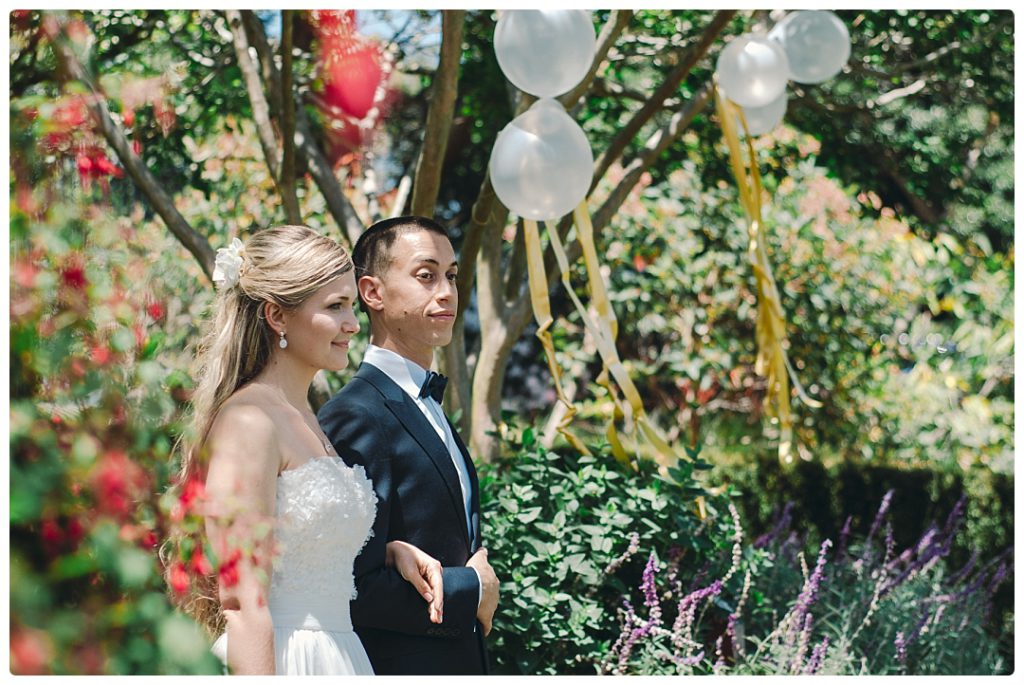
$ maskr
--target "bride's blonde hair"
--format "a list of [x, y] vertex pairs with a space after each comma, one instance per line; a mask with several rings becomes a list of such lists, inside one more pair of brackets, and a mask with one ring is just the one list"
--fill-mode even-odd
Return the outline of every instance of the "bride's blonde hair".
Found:
[[[285, 225], [260, 230], [245, 242], [237, 283], [219, 289], [213, 305], [214, 314], [205, 324], [197, 349], [193, 375], [195, 380], [189, 428], [181, 437], [176, 450], [182, 460], [176, 486], [179, 490], [192, 480], [205, 481], [205, 443], [214, 419], [226, 400], [241, 387], [255, 378], [268, 364], [278, 337], [264, 318], [265, 303], [274, 303], [287, 311], [294, 311], [317, 290], [354, 268], [350, 255], [339, 243], [305, 226]], [[217, 577], [213, 575], [196, 577], [190, 596], [182, 598], [179, 605], [213, 635], [223, 629], [223, 617], [217, 595]], [[169, 541], [172, 548], [180, 541], [180, 532]], [[169, 551], [165, 544], [163, 556]]]

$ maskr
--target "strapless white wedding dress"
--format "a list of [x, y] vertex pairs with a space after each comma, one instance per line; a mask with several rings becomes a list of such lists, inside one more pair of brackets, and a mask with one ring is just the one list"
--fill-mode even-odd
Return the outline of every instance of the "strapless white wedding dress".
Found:
[[[279, 552], [274, 562], [268, 603], [274, 628], [276, 673], [282, 675], [340, 674], [371, 675], [373, 671], [365, 650], [353, 629], [350, 617], [350, 602], [356, 595], [353, 572], [354, 559], [370, 537], [376, 509], [376, 496], [362, 466], [350, 467], [337, 457], [319, 457], [280, 474], [277, 483], [275, 539]], [[226, 663], [228, 634], [224, 634], [213, 644], [212, 651]]]

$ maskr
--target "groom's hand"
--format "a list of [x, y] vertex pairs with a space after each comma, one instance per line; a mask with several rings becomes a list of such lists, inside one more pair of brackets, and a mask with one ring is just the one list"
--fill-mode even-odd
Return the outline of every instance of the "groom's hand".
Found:
[[493, 615], [496, 609], [498, 598], [498, 581], [494, 572], [487, 559], [487, 552], [485, 548], [481, 548], [467, 561], [467, 566], [474, 568], [479, 575], [482, 586], [481, 598], [477, 612], [477, 618], [481, 623], [485, 637], [491, 631]]

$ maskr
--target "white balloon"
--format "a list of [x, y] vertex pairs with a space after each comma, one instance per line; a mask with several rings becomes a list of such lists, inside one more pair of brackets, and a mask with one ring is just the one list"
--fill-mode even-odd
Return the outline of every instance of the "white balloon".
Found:
[[494, 36], [494, 48], [499, 66], [511, 83], [521, 90], [539, 97], [554, 97], [570, 90], [585, 77], [592, 63], [596, 47], [596, 38], [590, 13], [583, 10], [507, 10], [500, 12]]
[[584, 132], [556, 100], [545, 98], [539, 100], [528, 110], [510, 122], [498, 135], [489, 162], [490, 179], [497, 196], [505, 206], [525, 219], [538, 220], [558, 219], [574, 209], [585, 198], [593, 176], [593, 154]]
[[781, 45], [785, 51], [789, 62], [790, 76], [794, 81], [810, 84], [820, 83], [838, 74], [849, 58], [851, 50], [850, 36], [847, 27], [833, 12], [825, 10], [808, 10], [790, 13], [769, 32], [769, 38]]
[[[758, 136], [773, 130], [781, 123], [787, 108], [788, 96], [785, 89], [780, 96], [773, 101], [761, 107], [742, 107], [743, 115], [746, 122], [748, 131], [751, 136]], [[737, 120], [737, 126], [740, 132], [744, 132], [742, 126]]]
[[716, 70], [719, 84], [731, 100], [744, 107], [761, 107], [775, 100], [785, 89], [789, 74], [789, 69], [786, 54], [780, 46], [763, 35], [745, 34], [729, 42], [719, 55]]

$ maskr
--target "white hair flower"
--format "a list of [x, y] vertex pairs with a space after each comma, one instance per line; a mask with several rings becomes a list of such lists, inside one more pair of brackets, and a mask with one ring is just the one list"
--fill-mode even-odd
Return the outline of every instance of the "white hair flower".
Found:
[[220, 284], [222, 288], [230, 288], [237, 284], [239, 279], [241, 266], [243, 261], [244, 245], [238, 238], [234, 238], [228, 247], [218, 249], [216, 254], [215, 267], [212, 278], [214, 282]]

